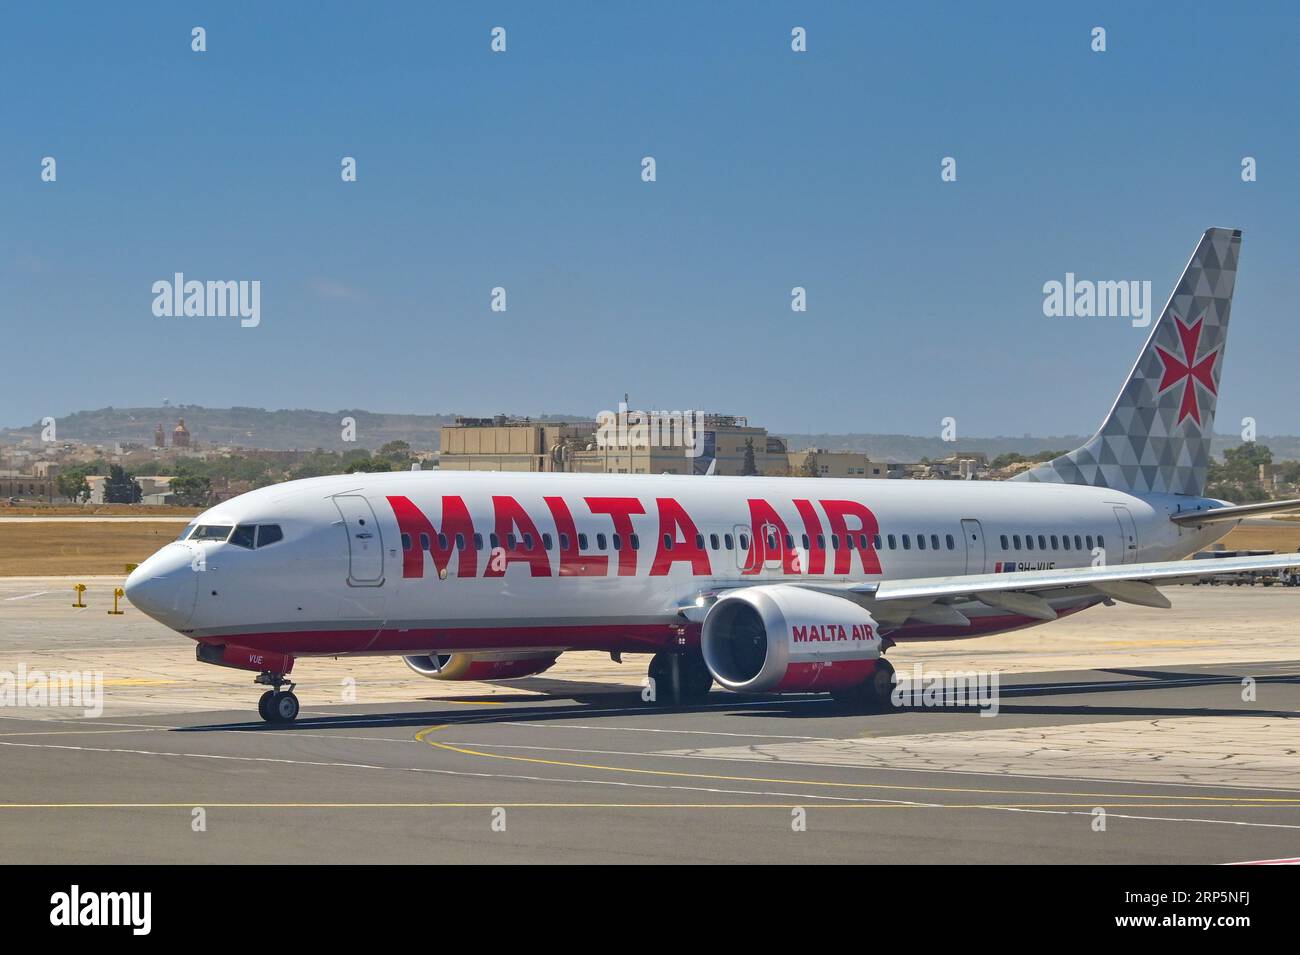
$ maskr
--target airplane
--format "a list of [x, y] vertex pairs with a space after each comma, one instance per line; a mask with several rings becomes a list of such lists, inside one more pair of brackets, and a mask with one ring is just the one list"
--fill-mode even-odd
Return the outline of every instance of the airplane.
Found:
[[271, 723], [291, 723], [300, 710], [290, 673], [298, 656], [396, 655], [418, 673], [437, 680], [507, 680], [543, 673], [567, 650], [651, 654], [648, 678], [658, 702], [692, 706], [705, 700], [714, 683], [740, 693], [830, 693], [850, 707], [886, 707], [894, 676], [885, 654], [898, 641], [987, 635], [1048, 622], [1103, 603], [1170, 607], [1159, 587], [1225, 574], [1281, 569], [1300, 563], [1295, 554], [1186, 560], [1248, 517], [1300, 507], [1300, 499], [1238, 506], [1204, 496], [1217, 396], [1242, 232], [1213, 227], [1204, 233], [1097, 433], [1082, 446], [1002, 482], [449, 471], [348, 474], [291, 481], [243, 494], [207, 510], [130, 574], [124, 588], [133, 606], [195, 642], [198, 661], [257, 672], [260, 717]]

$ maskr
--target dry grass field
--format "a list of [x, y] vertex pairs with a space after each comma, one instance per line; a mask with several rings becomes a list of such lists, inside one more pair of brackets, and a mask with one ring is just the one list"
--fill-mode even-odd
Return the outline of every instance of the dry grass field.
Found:
[[[51, 576], [105, 574], [124, 574], [126, 563], [138, 563], [179, 534], [183, 525], [174, 521], [114, 521], [84, 522], [67, 520], [44, 522], [7, 521], [0, 519], [0, 576]], [[1227, 549], [1261, 549], [1277, 551], [1300, 551], [1300, 521], [1271, 524], [1248, 524], [1234, 529], [1223, 542]], [[169, 508], [165, 513], [179, 516], [186, 512]], [[139, 510], [127, 512], [138, 516]]]
[[139, 563], [165, 544], [178, 536], [185, 525], [175, 522], [126, 521], [93, 523], [76, 521], [12, 522], [0, 520], [0, 576], [51, 576], [108, 574], [123, 575], [126, 563]]

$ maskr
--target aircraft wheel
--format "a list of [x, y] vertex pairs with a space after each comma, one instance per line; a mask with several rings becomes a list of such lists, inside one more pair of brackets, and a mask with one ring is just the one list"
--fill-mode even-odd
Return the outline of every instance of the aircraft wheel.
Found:
[[894, 669], [891, 663], [882, 656], [868, 681], [860, 685], [833, 692], [832, 697], [837, 701], [849, 707], [870, 712], [878, 712], [892, 709], [891, 697], [894, 686]]
[[273, 691], [268, 690], [260, 696], [258, 703], [258, 711], [259, 715], [264, 721], [269, 722], [274, 721], [274, 716], [272, 710], [272, 701], [275, 695]]
[[713, 678], [704, 663], [702, 655], [697, 651], [682, 653], [662, 652], [654, 655], [649, 666], [648, 676], [654, 681], [657, 703], [669, 705], [687, 705], [698, 704], [706, 699], [713, 682]]
[[274, 694], [274, 698], [270, 706], [273, 713], [274, 722], [289, 723], [295, 720], [299, 712], [299, 702], [295, 694], [290, 691]]

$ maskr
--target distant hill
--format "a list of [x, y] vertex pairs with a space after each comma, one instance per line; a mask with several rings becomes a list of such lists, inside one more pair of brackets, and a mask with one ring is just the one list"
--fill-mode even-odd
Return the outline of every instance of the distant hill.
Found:
[[[93, 444], [132, 442], [152, 446], [155, 428], [160, 422], [169, 435], [178, 417], [184, 417], [194, 439], [203, 446], [239, 446], [262, 449], [343, 450], [359, 447], [375, 449], [392, 440], [405, 440], [417, 449], [438, 449], [441, 425], [453, 423], [456, 414], [385, 414], [350, 408], [331, 412], [303, 409], [209, 408], [193, 405], [157, 407], [111, 408], [82, 411], [57, 419], [57, 436]], [[1086, 436], [1072, 435], [1044, 437], [1024, 436], [964, 437], [950, 444], [935, 437], [872, 433], [818, 434], [787, 433], [782, 435], [794, 450], [810, 447], [867, 452], [875, 460], [914, 462], [922, 458], [941, 459], [957, 451], [983, 452], [991, 458], [1010, 451], [1028, 455], [1050, 450], [1070, 450], [1082, 444]], [[1276, 459], [1300, 460], [1300, 436], [1259, 436], [1259, 442], [1270, 446]], [[40, 435], [39, 422], [28, 426], [0, 429], [0, 442]], [[1216, 435], [1212, 446], [1216, 455], [1241, 443], [1237, 435]], [[342, 442], [342, 419], [347, 416], [356, 420], [356, 444]], [[586, 415], [534, 415], [535, 421], [579, 421]]]
[[[57, 419], [57, 437], [95, 444], [130, 442], [153, 446], [155, 427], [161, 423], [169, 438], [178, 418], [183, 417], [194, 441], [203, 446], [237, 446], [262, 449], [347, 450], [359, 447], [375, 449], [392, 440], [405, 440], [417, 449], [438, 448], [441, 425], [453, 423], [456, 414], [385, 414], [350, 408], [331, 412], [302, 409], [271, 410], [243, 407], [220, 409], [189, 405], [157, 407], [109, 408], [79, 412]], [[0, 430], [0, 442], [22, 436], [38, 436], [41, 429], [39, 422], [30, 426]], [[354, 418], [356, 425], [356, 442], [351, 444], [342, 441], [342, 418]]]

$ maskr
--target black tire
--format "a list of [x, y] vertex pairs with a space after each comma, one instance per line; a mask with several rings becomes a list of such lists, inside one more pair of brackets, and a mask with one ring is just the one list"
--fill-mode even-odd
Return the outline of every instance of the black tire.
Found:
[[295, 720], [299, 712], [299, 702], [296, 696], [290, 691], [276, 694], [271, 706], [274, 716], [274, 722], [289, 723]]
[[690, 651], [683, 653], [660, 652], [653, 656], [647, 674], [654, 683], [657, 704], [665, 705], [693, 705], [703, 702], [707, 697], [714, 680], [704, 663], [702, 654], [697, 651]]
[[891, 696], [894, 688], [894, 669], [891, 663], [882, 656], [871, 676], [865, 683], [852, 687], [832, 692], [832, 697], [847, 708], [863, 712], [883, 712], [893, 709]]
[[271, 708], [271, 702], [274, 695], [274, 691], [268, 690], [261, 695], [258, 702], [258, 712], [260, 717], [267, 722], [274, 722], [274, 715]]

